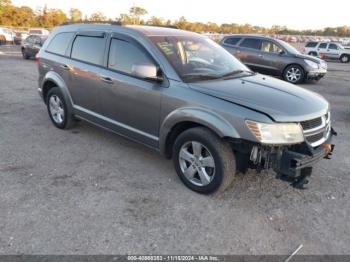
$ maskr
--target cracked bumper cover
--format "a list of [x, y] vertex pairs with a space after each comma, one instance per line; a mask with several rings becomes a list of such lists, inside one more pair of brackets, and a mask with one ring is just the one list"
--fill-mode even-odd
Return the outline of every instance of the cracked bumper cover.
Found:
[[273, 166], [274, 171], [279, 174], [289, 177], [295, 177], [300, 176], [302, 170], [308, 167], [311, 167], [322, 158], [328, 158], [329, 160], [329, 155], [331, 155], [334, 148], [334, 144], [331, 144], [332, 136], [337, 134], [332, 128], [329, 138], [325, 141], [323, 145], [313, 148], [304, 143], [296, 148], [286, 149], [276, 155], [275, 162]]

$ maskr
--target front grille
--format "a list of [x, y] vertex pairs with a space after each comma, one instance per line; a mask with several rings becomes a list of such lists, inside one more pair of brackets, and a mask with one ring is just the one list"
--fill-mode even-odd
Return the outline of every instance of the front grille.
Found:
[[303, 129], [303, 130], [307, 130], [312, 129], [318, 127], [322, 125], [322, 118], [320, 117], [318, 118], [317, 118], [310, 120], [304, 121], [300, 123]]
[[331, 129], [330, 120], [330, 115], [328, 112], [327, 114], [318, 118], [313, 119], [301, 122], [300, 123], [303, 129], [305, 139], [307, 143], [314, 147], [318, 146], [324, 142], [328, 137]]
[[306, 137], [307, 142], [312, 143], [314, 143], [322, 139], [323, 139], [324, 135], [324, 132], [322, 132], [312, 135]]

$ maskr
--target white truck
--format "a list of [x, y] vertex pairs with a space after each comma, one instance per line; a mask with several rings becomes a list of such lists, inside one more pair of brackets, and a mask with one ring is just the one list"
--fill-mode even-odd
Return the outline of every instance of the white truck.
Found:
[[9, 29], [4, 27], [0, 27], [0, 45], [5, 44], [9, 44], [9, 43], [13, 44], [14, 38], [14, 33]]
[[309, 42], [305, 45], [304, 52], [304, 53], [309, 55], [318, 56], [325, 59], [333, 59], [338, 60], [343, 63], [349, 63], [350, 61], [350, 49], [348, 49], [344, 47], [339, 43], [329, 42]]

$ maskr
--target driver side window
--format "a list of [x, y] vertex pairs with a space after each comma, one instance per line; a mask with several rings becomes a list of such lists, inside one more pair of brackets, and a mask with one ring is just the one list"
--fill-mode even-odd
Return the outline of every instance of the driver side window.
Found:
[[134, 75], [133, 67], [136, 65], [146, 65], [155, 64], [154, 62], [142, 49], [130, 42], [118, 39], [112, 39], [110, 47], [108, 63], [108, 68], [125, 73], [130, 75]]
[[283, 50], [277, 45], [269, 41], [263, 41], [262, 46], [262, 51], [268, 53], [273, 53], [277, 54], [282, 52]]

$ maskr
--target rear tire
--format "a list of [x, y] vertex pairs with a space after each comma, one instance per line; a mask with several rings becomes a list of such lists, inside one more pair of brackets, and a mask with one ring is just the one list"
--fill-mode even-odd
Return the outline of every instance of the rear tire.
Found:
[[283, 73], [283, 79], [288, 82], [291, 83], [295, 84], [299, 84], [305, 81], [305, 72], [303, 68], [301, 66], [294, 64], [295, 65], [291, 65], [286, 68]]
[[186, 130], [177, 137], [173, 147], [173, 160], [176, 171], [183, 183], [190, 189], [199, 193], [206, 194], [214, 193], [219, 194], [225, 191], [225, 190], [233, 181], [236, 171], [236, 163], [233, 151], [229, 144], [221, 139], [214, 133], [206, 128], [202, 127], [197, 127]]
[[25, 49], [20, 50], [22, 51], [22, 55], [23, 59], [28, 60], [30, 58], [28, 54], [26, 53]]
[[61, 91], [58, 87], [54, 87], [49, 90], [49, 91], [46, 98], [46, 103], [49, 115], [51, 120], [56, 127], [60, 129], [68, 129], [72, 127], [74, 125], [73, 116], [72, 112], [69, 111], [65, 100], [63, 95]]
[[340, 62], [343, 63], [349, 63], [350, 61], [350, 55], [342, 55], [340, 58]]

